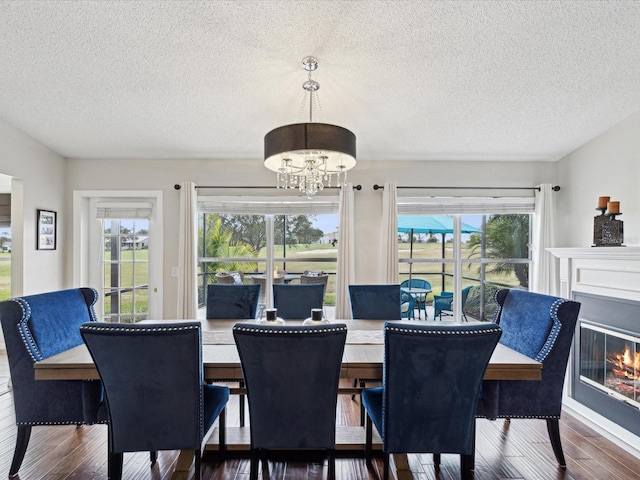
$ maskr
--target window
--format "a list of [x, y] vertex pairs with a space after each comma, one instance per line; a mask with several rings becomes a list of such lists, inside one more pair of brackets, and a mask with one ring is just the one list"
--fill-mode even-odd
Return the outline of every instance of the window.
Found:
[[[277, 199], [230, 200], [219, 197], [199, 197], [198, 267], [199, 305], [204, 305], [207, 285], [216, 282], [215, 273], [239, 271], [243, 273], [243, 283], [253, 283], [252, 276], [256, 275], [266, 281], [265, 273], [272, 278], [284, 276], [284, 281], [297, 282], [299, 275], [306, 271], [329, 273], [325, 303], [331, 305], [335, 303], [335, 279], [337, 256], [338, 199], [325, 197], [309, 202], [298, 199]], [[270, 294], [263, 298], [264, 303], [270, 303]]]
[[[431, 304], [434, 294], [438, 295], [441, 291], [456, 292], [467, 286], [473, 286], [464, 307], [466, 315], [477, 319], [492, 320], [494, 311], [493, 293], [502, 288], [515, 288], [528, 289], [531, 258], [531, 224], [533, 208], [533, 199], [433, 199], [398, 199], [398, 249], [400, 281], [410, 278], [423, 278], [431, 283], [432, 291], [426, 301]], [[453, 227], [459, 221], [459, 230]], [[453, 213], [443, 215], [448, 210]]]
[[163, 319], [163, 246], [162, 191], [99, 191], [74, 191], [74, 206], [73, 227], [74, 247], [73, 251], [74, 271], [73, 284], [79, 286], [91, 286], [99, 292], [98, 301], [94, 307], [99, 319], [112, 322], [135, 322], [145, 319]]
[[104, 309], [102, 313], [104, 321], [119, 323], [133, 323], [146, 319], [148, 315], [149, 293], [149, 264], [148, 255], [149, 233], [149, 220], [145, 218], [141, 219], [119, 219], [105, 218], [102, 223], [103, 227], [102, 233], [103, 257], [102, 263], [104, 278], [102, 293], [104, 300]]

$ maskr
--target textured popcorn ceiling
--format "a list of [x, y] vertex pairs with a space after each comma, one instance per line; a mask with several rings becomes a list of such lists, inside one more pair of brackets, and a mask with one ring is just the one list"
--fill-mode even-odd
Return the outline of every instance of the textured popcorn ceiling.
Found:
[[321, 111], [313, 119], [347, 127], [356, 134], [359, 160], [444, 159], [538, 160], [555, 161], [640, 109], [640, 2], [624, 1], [311, 1], [5, 1], [0, 1], [0, 117], [66, 157], [213, 158], [262, 158], [264, 134], [277, 126], [307, 120], [308, 114], [301, 111], [306, 74], [299, 65], [304, 56], [313, 55], [319, 59], [318, 80]]

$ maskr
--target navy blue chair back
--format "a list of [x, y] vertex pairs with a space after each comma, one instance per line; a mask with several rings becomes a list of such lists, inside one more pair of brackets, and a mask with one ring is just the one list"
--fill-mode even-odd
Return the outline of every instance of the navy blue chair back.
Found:
[[[100, 322], [81, 325], [80, 331], [94, 361], [104, 387], [109, 416], [109, 455], [127, 452], [190, 449], [201, 454], [203, 440], [211, 431], [215, 420], [228, 402], [229, 388], [204, 384], [201, 339], [201, 326], [199, 322], [154, 323], [146, 324], [117, 324]], [[111, 470], [112, 461], [110, 457], [109, 465]]]
[[385, 351], [383, 385], [381, 434], [385, 453], [455, 453], [467, 455], [473, 453], [475, 412], [482, 379], [491, 356], [500, 337], [500, 328], [490, 323], [471, 325], [407, 325], [385, 323]]
[[311, 309], [318, 308], [323, 308], [324, 294], [324, 284], [273, 284], [274, 306], [277, 310], [277, 316], [284, 319], [304, 319], [311, 316]]
[[334, 449], [336, 417], [337, 396], [341, 365], [347, 330], [345, 324], [334, 324], [318, 326], [292, 326], [276, 327], [250, 324], [236, 324], [233, 333], [239, 353], [246, 385], [249, 405], [252, 449]]
[[351, 306], [352, 318], [356, 319], [381, 320], [401, 320], [400, 284], [383, 284], [381, 285], [349, 285], [349, 291]]
[[207, 290], [206, 319], [255, 319], [257, 307], [260, 296], [260, 285], [256, 284], [209, 284]]
[[12, 383], [18, 437], [14, 458], [10, 471], [11, 477], [17, 473], [27, 448], [32, 425], [87, 424], [107, 421], [102, 407], [102, 389], [99, 381], [42, 381], [34, 379], [33, 363], [82, 344], [79, 328], [84, 322], [94, 322], [96, 318], [94, 307], [99, 294], [92, 288], [77, 288], [15, 298], [0, 303], [0, 318], [4, 335]]
[[569, 353], [580, 308], [580, 303], [557, 297], [526, 291], [504, 289], [496, 292], [494, 299], [498, 305], [494, 321], [501, 326], [503, 333], [501, 343], [521, 353], [542, 363], [542, 381], [485, 381], [483, 385], [483, 395], [478, 407], [478, 416], [493, 418], [535, 418], [546, 419], [551, 442], [558, 462], [561, 466], [565, 465], [559, 433], [558, 420], [561, 414], [564, 381]]

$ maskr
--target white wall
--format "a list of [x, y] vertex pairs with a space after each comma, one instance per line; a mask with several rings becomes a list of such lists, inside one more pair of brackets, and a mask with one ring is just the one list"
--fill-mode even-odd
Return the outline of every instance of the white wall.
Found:
[[[191, 159], [161, 160], [68, 160], [68, 186], [67, 209], [71, 210], [71, 191], [76, 190], [121, 189], [130, 190], [163, 190], [164, 216], [164, 314], [167, 319], [175, 316], [177, 301], [176, 295], [177, 279], [170, 276], [171, 268], [177, 266], [179, 210], [179, 193], [172, 186], [183, 181], [192, 181], [199, 185], [275, 185], [275, 175], [264, 167], [261, 159], [249, 160], [195, 160]], [[512, 164], [501, 162], [370, 162], [365, 159], [360, 159], [355, 169], [349, 172], [349, 181], [355, 184], [361, 184], [364, 189], [355, 192], [356, 228], [356, 241], [359, 246], [356, 258], [356, 283], [375, 283], [379, 275], [381, 209], [382, 193], [371, 189], [374, 183], [382, 184], [386, 181], [397, 181], [399, 185], [484, 186], [534, 186], [540, 183], [557, 183], [556, 163], [532, 162]], [[72, 265], [67, 264], [68, 278], [71, 278]], [[71, 238], [70, 224], [66, 235]], [[421, 191], [423, 195], [434, 193], [427, 191]], [[483, 195], [492, 194], [485, 191]]]
[[632, 247], [640, 244], [640, 111], [568, 155], [558, 163], [559, 182], [566, 188], [566, 193], [563, 197], [563, 203], [559, 205], [561, 242], [558, 246], [573, 247], [582, 247], [591, 246], [593, 242], [593, 217], [600, 212], [595, 210], [599, 196], [610, 196], [612, 200], [620, 201], [620, 211], [624, 214], [618, 218], [624, 222], [624, 244]]
[[[65, 270], [67, 236], [60, 226], [65, 224], [69, 219], [65, 210], [65, 172], [66, 164], [63, 158], [0, 119], [0, 173], [14, 177], [15, 190], [12, 194], [12, 212], [23, 212], [22, 219], [12, 218], [12, 296], [30, 294], [67, 287]], [[36, 251], [36, 209], [47, 209], [58, 212], [58, 246], [56, 250]]]

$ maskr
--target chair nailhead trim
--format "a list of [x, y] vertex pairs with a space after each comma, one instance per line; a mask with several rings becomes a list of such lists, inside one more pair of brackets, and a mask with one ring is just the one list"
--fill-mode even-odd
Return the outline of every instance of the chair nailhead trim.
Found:
[[425, 334], [439, 334], [456, 335], [479, 334], [498, 332], [502, 330], [498, 328], [490, 328], [478, 330], [458, 330], [454, 329], [440, 330], [428, 330], [409, 328], [402, 328], [387, 326], [385, 330], [408, 333]]
[[288, 330], [276, 328], [262, 328], [258, 326], [254, 327], [246, 327], [234, 326], [233, 329], [235, 331], [259, 333], [282, 334], [311, 334], [333, 332], [338, 332], [347, 331], [346, 326], [340, 327], [327, 327], [319, 329], [307, 329], [299, 328], [301, 329]]
[[134, 333], [161, 331], [178, 331], [196, 329], [200, 328], [200, 324], [189, 325], [176, 327], [151, 325], [139, 325], [139, 328], [125, 328], [117, 326], [118, 324], [107, 324], [110, 326], [94, 325], [86, 325], [82, 327], [82, 330], [109, 331], [120, 331]]
[[552, 304], [550, 311], [550, 316], [553, 321], [553, 324], [545, 343], [538, 354], [536, 355], [535, 360], [541, 362], [546, 358], [552, 349], [559, 334], [562, 327], [562, 324], [558, 317], [558, 311], [561, 305], [569, 301], [565, 299], [559, 298]]

